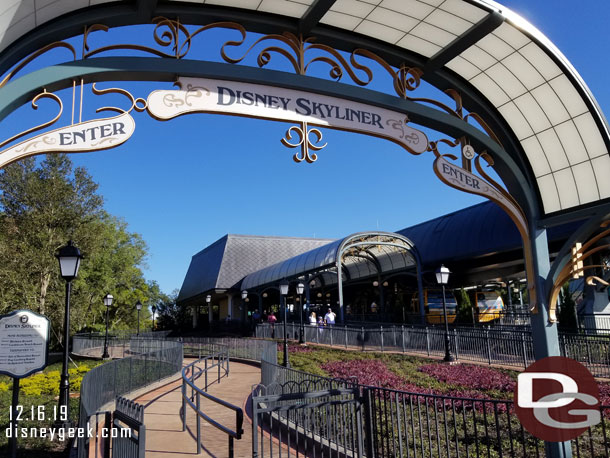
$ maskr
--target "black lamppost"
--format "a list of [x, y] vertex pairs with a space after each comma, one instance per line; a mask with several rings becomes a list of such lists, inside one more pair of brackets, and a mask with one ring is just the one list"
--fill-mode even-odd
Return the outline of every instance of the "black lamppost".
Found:
[[137, 336], [139, 336], [140, 326], [140, 312], [142, 308], [142, 305], [140, 301], [138, 300], [136, 304], [137, 314]]
[[74, 246], [71, 239], [67, 245], [59, 249], [56, 255], [60, 265], [61, 276], [66, 282], [65, 305], [64, 328], [64, 342], [62, 372], [60, 381], [58, 406], [59, 412], [58, 418], [55, 423], [55, 428], [69, 428], [71, 424], [69, 417], [69, 378], [68, 367], [69, 355], [68, 350], [69, 344], [70, 318], [70, 303], [71, 281], [77, 277], [79, 267], [82, 256], [78, 248]]
[[305, 344], [304, 337], [303, 314], [303, 310], [302, 295], [304, 291], [304, 284], [300, 282], [297, 286], [296, 289], [297, 293], [299, 296], [299, 307], [300, 323], [299, 344]]
[[287, 315], [286, 296], [288, 292], [289, 286], [288, 282], [284, 280], [279, 284], [281, 299], [281, 305], [283, 308], [284, 315], [283, 338], [283, 367], [289, 367], [288, 356], [287, 333]]
[[212, 307], [211, 302], [212, 296], [208, 294], [205, 299], [208, 307], [208, 323], [212, 323], [213, 319], [212, 311]]
[[448, 282], [449, 274], [451, 273], [448, 268], [442, 265], [436, 272], [436, 277], [437, 283], [442, 286], [443, 313], [445, 326], [444, 341], [445, 339], [445, 354], [444, 361], [453, 363], [454, 359], [450, 352], [450, 344], [448, 324], [446, 305], [445, 290], [445, 286]]
[[154, 320], [155, 322], [155, 313], [157, 309], [156, 306], [153, 305], [151, 308], [152, 312], [152, 331], [154, 331], [155, 325]]
[[113, 302], [113, 296], [110, 294], [106, 294], [103, 299], [104, 304], [106, 307], [106, 329], [105, 334], [104, 349], [102, 357], [104, 359], [109, 359], [108, 346], [108, 328], [109, 314], [109, 310]]

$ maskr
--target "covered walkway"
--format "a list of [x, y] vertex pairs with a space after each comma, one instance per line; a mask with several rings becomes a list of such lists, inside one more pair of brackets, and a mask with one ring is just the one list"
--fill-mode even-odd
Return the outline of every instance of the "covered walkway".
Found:
[[[196, 416], [192, 409], [187, 407], [187, 430], [183, 433], [180, 412], [182, 406], [181, 397], [182, 378], [149, 392], [135, 399], [135, 401], [145, 406], [144, 418], [146, 427], [146, 458], [176, 457], [182, 455], [196, 455], [197, 450], [196, 439]], [[251, 391], [252, 385], [260, 383], [260, 368], [254, 365], [231, 362], [229, 376], [221, 378], [220, 383], [210, 381], [208, 393], [243, 409], [245, 414], [246, 402]], [[202, 451], [201, 457], [210, 457], [223, 458], [228, 456], [228, 436], [202, 419], [201, 423]], [[235, 426], [235, 417], [233, 412], [217, 404], [202, 398], [201, 403], [202, 410], [219, 422], [231, 428]], [[251, 424], [244, 413], [243, 435], [241, 440], [235, 441], [235, 457], [251, 457]], [[204, 379], [200, 379], [197, 386], [202, 386]], [[185, 360], [185, 364], [191, 361]]]

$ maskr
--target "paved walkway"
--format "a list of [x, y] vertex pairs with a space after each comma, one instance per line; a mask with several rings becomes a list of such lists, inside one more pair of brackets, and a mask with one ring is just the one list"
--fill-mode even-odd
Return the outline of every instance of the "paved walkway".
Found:
[[[180, 455], [196, 455], [197, 450], [196, 437], [196, 417], [193, 410], [187, 406], [187, 430], [182, 433], [182, 421], [180, 416], [181, 402], [181, 378], [179, 380], [142, 395], [134, 400], [145, 405], [146, 445], [146, 458], [176, 457]], [[213, 382], [211, 377], [208, 393], [243, 409], [244, 413], [243, 434], [241, 440], [235, 441], [235, 457], [251, 457], [251, 424], [247, 418], [245, 405], [252, 386], [260, 382], [260, 368], [253, 365], [231, 362], [229, 376], [221, 379], [220, 384]], [[201, 424], [202, 452], [201, 457], [228, 458], [228, 436], [202, 419]], [[235, 429], [235, 412], [201, 397], [201, 407], [204, 412], [217, 421], [231, 429]], [[204, 382], [202, 377], [196, 381], [200, 388]], [[185, 365], [193, 361], [185, 359]]]

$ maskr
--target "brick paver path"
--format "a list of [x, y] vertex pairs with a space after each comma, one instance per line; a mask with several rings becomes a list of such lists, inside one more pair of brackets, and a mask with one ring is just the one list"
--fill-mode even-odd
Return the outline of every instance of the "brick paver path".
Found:
[[[180, 416], [181, 402], [181, 383], [182, 379], [142, 395], [136, 401], [145, 405], [146, 445], [146, 458], [176, 457], [183, 455], [196, 455], [197, 450], [196, 437], [196, 417], [194, 411], [187, 404], [187, 430], [182, 433], [182, 421]], [[251, 386], [260, 382], [260, 367], [231, 361], [229, 376], [222, 378], [219, 385], [210, 375], [208, 393], [243, 409], [244, 413], [243, 435], [241, 440], [235, 442], [235, 457], [251, 457], [251, 424], [247, 419], [245, 405], [251, 391]], [[228, 436], [202, 419], [201, 421], [202, 457], [228, 458]], [[235, 429], [235, 412], [201, 397], [201, 409], [212, 418], [231, 429]], [[203, 386], [203, 377], [197, 380], [197, 386]], [[193, 361], [185, 359], [185, 365]], [[211, 374], [216, 374], [213, 369]]]

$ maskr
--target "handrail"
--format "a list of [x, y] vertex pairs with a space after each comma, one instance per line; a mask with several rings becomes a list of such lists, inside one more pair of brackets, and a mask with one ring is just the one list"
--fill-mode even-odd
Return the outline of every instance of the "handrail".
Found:
[[[173, 341], [149, 339], [145, 340], [133, 339], [129, 343], [131, 348], [129, 352], [130, 357], [114, 360], [93, 368], [83, 378], [80, 389], [79, 408], [79, 427], [86, 431], [90, 417], [99, 413], [104, 405], [110, 402], [114, 402], [117, 396], [121, 396], [163, 379], [179, 372], [182, 365], [183, 357], [182, 344]], [[87, 458], [89, 450], [89, 438], [85, 436], [83, 440], [79, 439], [77, 451], [79, 458]]]
[[[217, 381], [219, 384], [221, 377], [221, 370], [224, 370], [224, 376], [229, 376], [229, 356], [227, 347], [219, 345], [221, 349], [207, 356], [200, 358], [182, 369], [182, 414], [183, 426], [182, 431], [186, 431], [186, 405], [190, 406], [196, 413], [197, 429], [197, 454], [201, 454], [201, 418], [227, 435], [229, 444], [229, 458], [233, 458], [234, 454], [234, 439], [240, 440], [243, 433], [243, 422], [244, 416], [241, 408], [207, 393], [208, 385], [208, 371], [217, 367]], [[200, 407], [200, 396], [229, 409], [235, 411], [235, 429], [233, 430], [226, 426], [218, 422], [202, 411]], [[195, 384], [195, 380], [200, 378], [203, 374], [205, 380], [204, 389], [199, 388]], [[191, 388], [190, 399], [187, 393], [187, 387]], [[197, 367], [202, 361], [205, 368]], [[208, 361], [212, 361], [212, 364], [208, 365]]]

